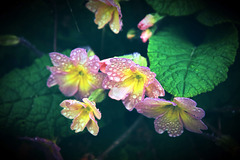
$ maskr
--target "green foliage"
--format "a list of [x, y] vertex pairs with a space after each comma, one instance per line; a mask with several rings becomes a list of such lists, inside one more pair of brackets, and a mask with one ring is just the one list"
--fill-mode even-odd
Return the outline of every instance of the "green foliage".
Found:
[[25, 136], [36, 136], [48, 138], [52, 138], [58, 136], [66, 136], [72, 134], [71, 130], [69, 129], [71, 121], [63, 117], [60, 113], [61, 107], [59, 107], [60, 102], [65, 99], [63, 95], [58, 91], [57, 86], [49, 89], [46, 85], [46, 81], [50, 73], [46, 68], [46, 66], [51, 64], [48, 56], [46, 55], [39, 59], [37, 59], [33, 65], [27, 68], [23, 69], [16, 69], [11, 72], [5, 76], [0, 80], [0, 106], [1, 108], [0, 113], [1, 117], [0, 121], [1, 131], [5, 131], [7, 133], [11, 133], [16, 135]]
[[182, 16], [192, 14], [200, 10], [205, 7], [205, 4], [201, 1], [203, 0], [146, 0], [147, 3], [152, 6], [152, 7], [158, 14], [163, 15], [178, 16]]
[[160, 82], [166, 91], [176, 96], [183, 97], [192, 97], [201, 93], [213, 90], [216, 85], [226, 80], [227, 76], [228, 68], [234, 61], [234, 60], [238, 46], [238, 33], [236, 28], [231, 24], [224, 24], [207, 29], [205, 36], [202, 41], [198, 42], [198, 44], [192, 39], [190, 39], [196, 35], [189, 34], [189, 28], [183, 25], [171, 25], [168, 27], [164, 28], [155, 35], [151, 37], [149, 41], [148, 52], [151, 70], [157, 74], [157, 78]]

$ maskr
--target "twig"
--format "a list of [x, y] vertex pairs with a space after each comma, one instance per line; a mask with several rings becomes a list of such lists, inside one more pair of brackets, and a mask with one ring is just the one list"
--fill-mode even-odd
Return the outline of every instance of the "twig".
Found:
[[106, 149], [97, 159], [98, 160], [102, 160], [114, 149], [124, 140], [129, 136], [132, 131], [136, 128], [138, 124], [142, 121], [143, 117], [144, 116], [139, 116], [129, 129], [121, 135], [118, 139], [113, 142], [111, 146]]

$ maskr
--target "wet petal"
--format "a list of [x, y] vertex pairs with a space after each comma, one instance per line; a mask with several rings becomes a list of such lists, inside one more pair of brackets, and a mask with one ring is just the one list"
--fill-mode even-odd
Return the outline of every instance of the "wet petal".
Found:
[[102, 84], [103, 80], [104, 79], [106, 75], [102, 73], [96, 73], [98, 74], [89, 75], [83, 76], [85, 77], [80, 77], [79, 80], [79, 84], [78, 89], [79, 87], [77, 94], [74, 96], [79, 99], [80, 99], [88, 97], [91, 93], [91, 92], [95, 90], [95, 89], [102, 88]]
[[89, 117], [90, 117], [90, 121], [88, 122], [87, 127], [88, 130], [92, 135], [97, 136], [97, 135], [99, 131], [99, 127], [96, 120], [95, 119], [92, 113], [93, 112], [90, 112]]
[[154, 80], [150, 85], [146, 87], [146, 95], [149, 97], [154, 98], [158, 98], [160, 95], [161, 97], [165, 96], [165, 92], [163, 88], [160, 83], [159, 83], [157, 79], [154, 79]]
[[104, 27], [112, 18], [112, 15], [115, 8], [107, 5], [103, 5], [99, 8], [98, 8], [95, 14], [95, 18], [94, 22], [98, 25], [98, 29], [100, 29]]
[[83, 98], [83, 102], [87, 104], [88, 106], [89, 107], [90, 107], [96, 117], [96, 118], [101, 119], [101, 113], [96, 107], [96, 103], [91, 101], [87, 98]]
[[165, 131], [167, 131], [170, 137], [174, 137], [179, 136], [183, 133], [183, 125], [180, 119], [179, 115], [179, 111], [171, 108], [169, 108], [169, 109], [165, 114], [161, 115], [155, 119], [154, 124], [156, 132], [159, 132], [157, 133], [161, 134]]
[[202, 130], [207, 130], [207, 126], [200, 120], [196, 119], [187, 113], [183, 111], [184, 112], [181, 112], [180, 116], [184, 126], [186, 129], [192, 132], [198, 133], [202, 133], [201, 129]]
[[48, 79], [47, 82], [47, 86], [50, 87], [51, 87], [57, 84], [57, 82], [55, 80], [54, 76], [51, 74]]
[[170, 101], [168, 101], [164, 99], [149, 98], [145, 98], [144, 100], [136, 104], [135, 108], [136, 108], [138, 112], [149, 118], [156, 118], [160, 115], [162, 115], [169, 110], [169, 107], [174, 106], [176, 106], [176, 104]]
[[109, 97], [116, 100], [121, 100], [125, 99], [132, 90], [132, 86], [127, 86], [129, 87], [115, 87], [111, 88], [111, 90], [109, 92]]
[[144, 91], [139, 93], [138, 94], [134, 93], [129, 94], [124, 100], [123, 98], [123, 103], [127, 110], [132, 111], [135, 107], [135, 105], [139, 103], [144, 97]]
[[65, 55], [55, 52], [51, 52], [50, 54], [49, 52], [49, 55], [53, 64], [55, 67], [56, 68], [59, 70], [64, 71], [69, 71], [69, 70], [72, 66], [72, 64], [70, 58]]
[[59, 105], [64, 108], [61, 112], [61, 114], [67, 118], [72, 119], [74, 118], [85, 108], [83, 103], [80, 102], [75, 100], [65, 100]]
[[66, 74], [68, 75], [62, 74], [55, 74], [54, 77], [59, 86], [60, 91], [66, 96], [72, 96], [77, 93], [78, 89], [79, 81], [77, 74], [73, 73], [74, 74]]
[[73, 50], [72, 50], [70, 54], [70, 58], [75, 66], [84, 64], [86, 61], [87, 63], [88, 57], [86, 50], [86, 49], [81, 48], [77, 48]]
[[98, 57], [99, 56], [93, 55], [95, 56], [90, 56], [88, 61], [87, 61], [86, 65], [85, 65], [87, 69], [90, 73], [94, 74], [98, 73], [99, 67], [100, 67], [99, 63], [100, 61]]
[[111, 65], [107, 65], [105, 70], [107, 75], [108, 75], [109, 79], [112, 80], [117, 81], [115, 82], [123, 81], [130, 76], [131, 76], [132, 70], [131, 72], [130, 67], [133, 65], [137, 65], [134, 62], [129, 59], [123, 58], [111, 58], [110, 61]]
[[110, 59], [112, 58], [108, 58], [108, 59], [101, 60], [99, 63], [100, 67], [100, 71], [104, 73], [106, 73], [105, 69], [106, 71], [106, 66], [111, 64]]
[[111, 30], [116, 34], [118, 34], [122, 27], [122, 22], [120, 18], [119, 19], [119, 15], [117, 9], [113, 12], [113, 16], [109, 24]]
[[71, 125], [71, 129], [76, 131], [75, 132], [75, 133], [83, 131], [90, 119], [89, 114], [88, 112], [84, 111], [83, 111], [79, 113], [74, 119]]
[[98, 8], [102, 7], [104, 4], [105, 6], [105, 4], [97, 0], [88, 0], [90, 1], [86, 3], [86, 7], [91, 11], [95, 13], [96, 12]]
[[179, 107], [185, 111], [190, 114], [196, 119], [202, 119], [205, 115], [205, 113], [203, 109], [196, 107], [197, 103], [193, 100], [189, 98], [181, 97], [175, 97], [173, 101], [174, 102], [179, 106], [177, 107]]

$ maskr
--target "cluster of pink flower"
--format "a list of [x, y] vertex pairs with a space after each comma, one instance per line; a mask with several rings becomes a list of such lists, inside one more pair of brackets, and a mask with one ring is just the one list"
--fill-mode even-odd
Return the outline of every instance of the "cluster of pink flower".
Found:
[[70, 58], [62, 54], [53, 52], [49, 54], [54, 67], [46, 67], [52, 72], [47, 82], [47, 86], [51, 87], [58, 84], [61, 92], [66, 96], [74, 96], [78, 99], [82, 99], [83, 103], [76, 100], [64, 100], [60, 105], [63, 109], [61, 114], [70, 119], [74, 119], [70, 128], [76, 132], [82, 131], [86, 127], [91, 134], [96, 135], [98, 134], [99, 128], [95, 117], [100, 120], [101, 116], [100, 111], [96, 108], [94, 100], [89, 100], [88, 97], [94, 90], [101, 88], [105, 90], [110, 89], [109, 93], [109, 97], [116, 100], [122, 100], [127, 110], [131, 111], [135, 108], [140, 113], [150, 118], [155, 118], [154, 125], [157, 132], [161, 134], [166, 130], [171, 137], [180, 136], [183, 132], [183, 127], [192, 132], [200, 133], [207, 128], [201, 120], [204, 117], [205, 113], [201, 108], [196, 107], [196, 102], [188, 98], [176, 97], [171, 101], [158, 98], [166, 95], [163, 88], [156, 78], [156, 74], [150, 71], [149, 67], [144, 67], [137, 64], [132, 60], [125, 58], [111, 58], [100, 61], [98, 57], [95, 55], [88, 57], [86, 50], [81, 48], [77, 48], [71, 51]]

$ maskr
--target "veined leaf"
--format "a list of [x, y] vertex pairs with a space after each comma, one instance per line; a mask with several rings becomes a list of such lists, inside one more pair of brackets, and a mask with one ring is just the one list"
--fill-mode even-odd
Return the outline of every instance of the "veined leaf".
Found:
[[152, 7], [155, 11], [161, 15], [179, 16], [189, 15], [194, 13], [200, 10], [205, 7], [205, 5], [202, 0], [146, 0], [147, 3], [152, 6]]
[[202, 43], [196, 46], [192, 43], [184, 33], [187, 31], [182, 27], [176, 26], [171, 26], [160, 31], [155, 35], [151, 37], [149, 41], [148, 52], [151, 70], [157, 74], [157, 78], [160, 82], [165, 90], [177, 97], [192, 97], [201, 93], [213, 90], [216, 85], [226, 80], [227, 76], [228, 68], [234, 61], [234, 60], [238, 46], [238, 33], [236, 28], [230, 24], [223, 24], [225, 25], [220, 25], [210, 28], [206, 34], [205, 38]]
[[65, 98], [60, 92], [57, 87], [49, 88], [45, 85], [50, 72], [46, 69], [46, 65], [50, 65], [51, 63], [48, 55], [46, 55], [41, 58], [36, 60], [33, 65], [24, 69], [16, 69], [11, 72], [5, 76], [0, 80], [0, 120], [1, 132], [9, 133], [20, 136], [36, 136], [48, 138], [53, 138], [57, 136], [67, 136], [73, 134], [70, 129], [70, 125], [71, 121], [63, 117], [60, 112], [62, 108], [58, 106]]

